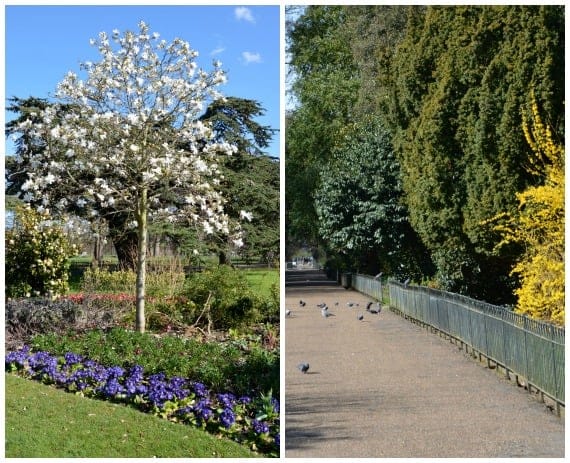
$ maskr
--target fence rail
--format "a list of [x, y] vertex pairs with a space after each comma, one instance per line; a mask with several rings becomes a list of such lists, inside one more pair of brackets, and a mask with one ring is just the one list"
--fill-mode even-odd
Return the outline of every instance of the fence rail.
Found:
[[[525, 378], [530, 392], [532, 387], [553, 399], [559, 412], [559, 407], [565, 403], [565, 330], [551, 324], [537, 321], [503, 308], [455, 294], [418, 286], [407, 286], [391, 280], [388, 284], [390, 299], [390, 306], [409, 318], [416, 320], [437, 330], [458, 341], [517, 376]], [[381, 300], [382, 292], [381, 283], [368, 275], [352, 274], [351, 279], [353, 289]]]

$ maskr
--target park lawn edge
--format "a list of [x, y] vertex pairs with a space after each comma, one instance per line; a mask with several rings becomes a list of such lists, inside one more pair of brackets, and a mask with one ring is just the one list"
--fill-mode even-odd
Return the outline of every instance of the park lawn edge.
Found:
[[205, 458], [234, 457], [264, 457], [239, 444], [186, 425], [171, 422], [124, 405], [83, 397], [12, 374], [5, 374], [5, 453], [7, 458], [38, 457], [46, 458], [81, 457], [117, 458], [138, 457]]

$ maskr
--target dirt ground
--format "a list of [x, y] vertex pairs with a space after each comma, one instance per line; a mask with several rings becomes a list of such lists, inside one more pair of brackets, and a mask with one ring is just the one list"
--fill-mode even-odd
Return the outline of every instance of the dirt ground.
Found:
[[[563, 458], [565, 453], [564, 421], [526, 391], [470, 357], [455, 345], [387, 310], [376, 316], [364, 311], [370, 297], [335, 285], [323, 285], [318, 286], [286, 286], [286, 306], [292, 313], [286, 318], [284, 343], [286, 347], [285, 430], [286, 457], [341, 457], [416, 458], [465, 457], [496, 458], [500, 457]], [[332, 315], [325, 319], [316, 304], [326, 302]], [[302, 362], [310, 363], [309, 371], [304, 375], [296, 366]], [[307, 301], [305, 307], [299, 307], [299, 300]], [[359, 303], [350, 309], [347, 302]], [[357, 319], [358, 313], [364, 315], [362, 322]]]

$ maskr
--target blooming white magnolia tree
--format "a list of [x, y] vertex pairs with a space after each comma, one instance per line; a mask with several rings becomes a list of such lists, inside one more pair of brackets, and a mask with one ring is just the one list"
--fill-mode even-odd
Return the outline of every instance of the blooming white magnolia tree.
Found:
[[[148, 26], [140, 21], [138, 33], [113, 31], [110, 38], [104, 31], [90, 43], [98, 49], [102, 59], [96, 63], [86, 62], [81, 65], [86, 74], [85, 81], [70, 71], [58, 86], [56, 96], [66, 111], [58, 111], [58, 104], [46, 108], [35, 120], [40, 122], [25, 121], [18, 130], [35, 140], [42, 140], [42, 149], [27, 153], [30, 159], [27, 181], [23, 185], [24, 199], [39, 205], [39, 209], [69, 210], [70, 206], [86, 209], [91, 216], [97, 217], [98, 211], [109, 207], [129, 215], [138, 237], [136, 330], [145, 331], [145, 316], [144, 312], [147, 236], [147, 221], [160, 214], [170, 220], [188, 220], [203, 227], [206, 233], [220, 232], [234, 236], [236, 246], [240, 244], [239, 225], [231, 225], [223, 209], [223, 199], [216, 189], [220, 176], [216, 162], [218, 156], [233, 154], [235, 146], [214, 140], [211, 128], [198, 120], [205, 102], [221, 97], [216, 88], [227, 79], [218, 61], [210, 72], [199, 69], [195, 61], [198, 53], [180, 38], [168, 43], [156, 33], [150, 35]], [[49, 195], [59, 182], [66, 182], [67, 197]]]

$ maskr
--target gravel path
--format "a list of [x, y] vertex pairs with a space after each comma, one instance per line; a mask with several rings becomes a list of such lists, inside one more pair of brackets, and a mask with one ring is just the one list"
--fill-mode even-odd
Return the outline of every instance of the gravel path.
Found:
[[[385, 309], [379, 316], [367, 313], [364, 308], [370, 297], [320, 280], [312, 286], [310, 273], [290, 272], [289, 281], [295, 277], [307, 283], [286, 286], [286, 307], [293, 312], [286, 320], [285, 342], [286, 348], [286, 402], [285, 429], [286, 457], [426, 457], [477, 457], [482, 458], [505, 457], [564, 457], [564, 422], [524, 390], [469, 357], [455, 345]], [[334, 316], [324, 318], [316, 304], [326, 302]], [[296, 366], [304, 360], [311, 365], [307, 374], [301, 373]], [[347, 308], [347, 302], [359, 303], [359, 307]], [[307, 302], [305, 307], [298, 307], [301, 299]], [[356, 320], [359, 313], [365, 315], [362, 321]]]

